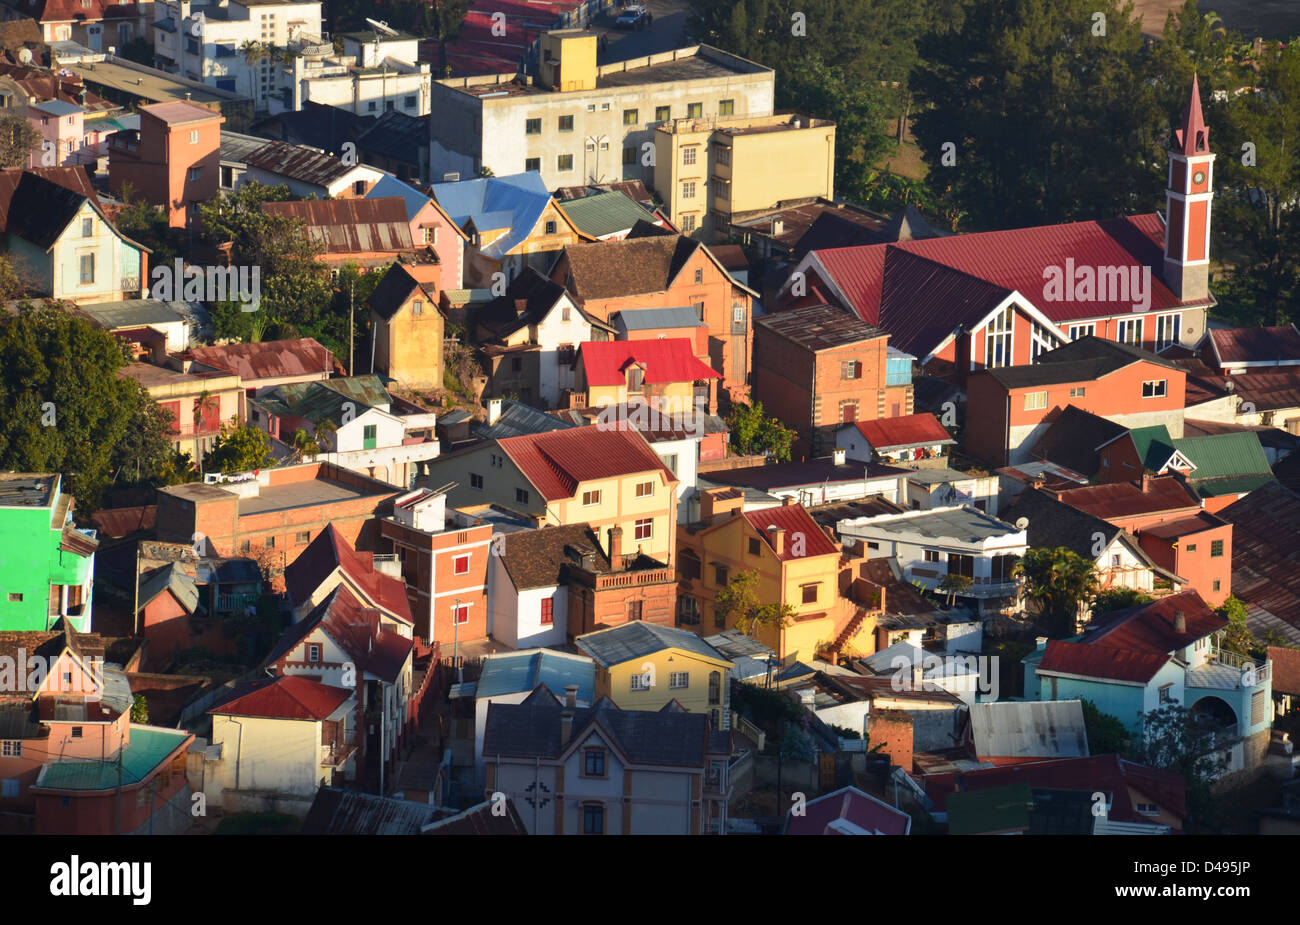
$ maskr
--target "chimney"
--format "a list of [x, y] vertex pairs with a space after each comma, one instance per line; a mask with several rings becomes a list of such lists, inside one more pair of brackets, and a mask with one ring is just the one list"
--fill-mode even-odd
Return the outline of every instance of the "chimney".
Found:
[[566, 685], [564, 689], [565, 697], [565, 707], [569, 709], [576, 709], [577, 703], [577, 694], [579, 689], [578, 685]]
[[488, 406], [488, 413], [487, 422], [489, 426], [494, 425], [500, 417], [502, 404], [502, 399], [498, 398], [489, 399]]
[[845, 465], [847, 449], [838, 447], [833, 450], [833, 464], [837, 467]]
[[613, 568], [617, 569], [621, 568], [622, 548], [622, 538], [623, 532], [621, 526], [616, 525], [608, 530], [608, 536], [609, 540], [608, 544], [609, 558]]
[[561, 745], [567, 744], [572, 734], [574, 711], [566, 706], [561, 713]]
[[738, 516], [743, 510], [743, 495], [731, 489], [714, 488], [701, 491], [699, 495], [700, 503], [700, 517], [702, 521], [709, 521], [719, 514], [729, 513], [733, 516]]
[[771, 222], [771, 235], [776, 236], [783, 234], [784, 230], [784, 223], [782, 219], [774, 218]]
[[1149, 492], [1151, 483], [1151, 476], [1149, 471], [1144, 470], [1142, 474], [1140, 487], [1144, 494]]
[[773, 524], [767, 527], [769, 538], [778, 556], [783, 555], [785, 550], [785, 530]]
[[782, 506], [790, 506], [796, 504], [798, 500], [793, 496], [787, 495], [782, 497]]
[[1181, 610], [1174, 611], [1174, 632], [1181, 634], [1185, 634], [1187, 630], [1185, 613]]

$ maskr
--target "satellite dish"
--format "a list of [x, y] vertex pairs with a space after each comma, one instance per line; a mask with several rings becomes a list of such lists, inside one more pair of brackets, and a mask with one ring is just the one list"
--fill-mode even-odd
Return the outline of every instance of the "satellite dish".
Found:
[[398, 32], [387, 25], [387, 21], [376, 21], [367, 17], [366, 22], [376, 30], [390, 36], [397, 36]]
[[18, 51], [18, 60], [21, 64], [26, 65], [31, 64], [33, 57], [31, 50], [27, 48], [23, 48]]
[[1028, 527], [1029, 523], [1028, 518], [1022, 516], [1016, 520], [1015, 525], [1017, 529], [1023, 531]]

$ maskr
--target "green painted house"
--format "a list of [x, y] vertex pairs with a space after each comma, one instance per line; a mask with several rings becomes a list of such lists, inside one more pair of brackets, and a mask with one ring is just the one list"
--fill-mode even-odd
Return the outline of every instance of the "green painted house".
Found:
[[79, 530], [71, 522], [74, 497], [61, 491], [60, 475], [45, 473], [0, 473], [0, 631], [46, 631], [62, 618], [77, 631], [88, 632], [91, 628], [94, 554], [98, 544], [93, 531]]

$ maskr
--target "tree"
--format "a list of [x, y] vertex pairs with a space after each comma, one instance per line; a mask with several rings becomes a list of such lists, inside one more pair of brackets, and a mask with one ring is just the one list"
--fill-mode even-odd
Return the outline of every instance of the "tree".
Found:
[[231, 421], [223, 426], [205, 460], [206, 469], [227, 473], [242, 473], [264, 468], [274, 464], [270, 442], [266, 433], [250, 425], [239, 425], [237, 418], [232, 417]]
[[1048, 633], [1054, 638], [1064, 638], [1074, 635], [1077, 620], [1081, 617], [1096, 591], [1098, 582], [1094, 563], [1065, 547], [1030, 549], [1015, 566], [1014, 574], [1025, 577], [1025, 597], [1035, 603]]
[[1124, 754], [1128, 747], [1130, 736], [1122, 721], [1110, 714], [1104, 713], [1090, 700], [1081, 700], [1089, 753], [1093, 755]]
[[119, 57], [150, 67], [154, 67], [155, 61], [153, 44], [146, 38], [142, 36], [136, 36], [121, 46], [118, 52]]
[[1175, 701], [1143, 715], [1140, 731], [1132, 740], [1128, 756], [1130, 760], [1155, 768], [1171, 770], [1182, 776], [1187, 786], [1187, 802], [1189, 815], [1202, 820], [1213, 811], [1215, 803], [1212, 793], [1213, 782], [1227, 769], [1227, 757], [1223, 749], [1230, 743], [1224, 738], [1222, 729]]
[[148, 706], [145, 695], [141, 693], [136, 693], [133, 698], [133, 703], [131, 709], [130, 722], [140, 724], [148, 724], [149, 720]]
[[19, 274], [7, 257], [0, 257], [0, 301], [8, 301], [19, 298], [27, 292], [27, 288]]
[[110, 463], [117, 481], [128, 479], [136, 484], [173, 484], [184, 479], [177, 470], [173, 442], [174, 416], [162, 407], [137, 383], [130, 381], [134, 387], [127, 403], [133, 410], [123, 436], [112, 448]]
[[321, 454], [321, 447], [317, 440], [303, 428], [298, 428], [295, 433], [291, 444], [297, 458], [301, 459], [308, 456], [315, 456]]
[[790, 461], [791, 449], [796, 433], [782, 424], [779, 420], [765, 416], [761, 402], [756, 402], [752, 405], [736, 404], [727, 420], [730, 431], [730, 441], [735, 451], [741, 454], [766, 453], [773, 456], [779, 461]]
[[[42, 136], [25, 117], [12, 113], [0, 114], [0, 167], [24, 167], [28, 165], [30, 159], [41, 146]], [[36, 166], [43, 166], [40, 157], [36, 155]]]
[[1091, 611], [1092, 619], [1111, 612], [1153, 602], [1153, 598], [1139, 591], [1129, 588], [1113, 588], [1099, 591], [1094, 599]]
[[1253, 653], [1262, 647], [1247, 625], [1247, 613], [1245, 603], [1233, 596], [1229, 596], [1215, 612], [1229, 621], [1219, 640], [1219, 648], [1248, 657], [1253, 657]]
[[957, 595], [969, 590], [973, 585], [973, 579], [967, 576], [949, 572], [939, 582], [939, 590], [946, 592], [948, 596], [948, 607], [953, 606]]
[[758, 593], [759, 572], [751, 569], [740, 572], [717, 595], [715, 601], [716, 612], [725, 625], [729, 623], [744, 634], [754, 636], [763, 628], [780, 629], [788, 626], [794, 614], [794, 607], [784, 603], [761, 603]]

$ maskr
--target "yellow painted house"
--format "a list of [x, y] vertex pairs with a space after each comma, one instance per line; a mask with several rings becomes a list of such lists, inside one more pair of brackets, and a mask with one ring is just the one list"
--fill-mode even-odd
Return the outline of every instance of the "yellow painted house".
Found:
[[640, 401], [648, 403], [664, 413], [676, 414], [699, 408], [705, 413], [713, 413], [716, 382], [722, 376], [694, 355], [692, 341], [686, 337], [662, 339], [598, 341], [583, 343], [578, 352], [575, 378], [577, 391], [583, 395], [587, 407], [603, 407]]
[[740, 489], [710, 489], [701, 493], [701, 521], [678, 528], [679, 625], [712, 633], [735, 628], [734, 618], [720, 619], [716, 604], [718, 593], [743, 571], [757, 572], [759, 602], [789, 604], [795, 613], [786, 627], [758, 626], [752, 635], [784, 658], [792, 655], [806, 662], [820, 653], [829, 658], [850, 652], [860, 655], [873, 654], [877, 609], [868, 601], [854, 600], [856, 571], [866, 561], [848, 556], [802, 506], [789, 499], [781, 506], [746, 512]]
[[576, 637], [575, 644], [596, 662], [596, 695], [609, 698], [624, 710], [660, 711], [674, 700], [689, 713], [709, 713], [713, 729], [729, 730], [729, 680], [733, 665], [698, 635], [686, 630], [635, 621]]

